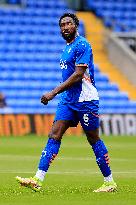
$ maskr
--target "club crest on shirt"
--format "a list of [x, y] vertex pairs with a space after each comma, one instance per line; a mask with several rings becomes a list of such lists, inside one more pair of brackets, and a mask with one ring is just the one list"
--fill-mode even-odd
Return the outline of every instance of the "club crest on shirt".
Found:
[[68, 53], [72, 52], [71, 51], [71, 48], [69, 48]]

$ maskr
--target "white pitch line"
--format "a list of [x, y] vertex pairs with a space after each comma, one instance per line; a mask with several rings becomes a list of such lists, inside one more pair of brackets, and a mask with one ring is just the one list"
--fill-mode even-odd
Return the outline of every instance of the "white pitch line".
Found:
[[[80, 175], [85, 175], [86, 177], [86, 174], [90, 175], [97, 174], [101, 175], [101, 173], [99, 172], [92, 171], [86, 170], [82, 170], [84, 171], [49, 171], [48, 174], [63, 175], [69, 175], [73, 174]], [[5, 170], [0, 170], [0, 174], [34, 174], [34, 172], [32, 171], [23, 171], [19, 170], [21, 171], [10, 170], [7, 170], [3, 171]], [[136, 174], [136, 170], [132, 170], [134, 171], [127, 171], [121, 172], [119, 171], [120, 172], [116, 171], [111, 173], [115, 174]]]
[[[0, 155], [0, 160], [4, 161], [9, 158], [11, 162], [13, 159], [13, 161], [20, 160], [18, 161], [25, 160], [30, 161], [35, 159], [36, 160], [40, 158], [41, 157], [36, 156], [26, 155], [22, 156], [18, 155]], [[56, 160], [71, 161], [95, 161], [95, 157], [56, 157]], [[127, 162], [136, 162], [136, 158], [134, 159], [117, 158], [112, 158], [111, 156], [111, 163], [112, 161]]]
[[[68, 161], [70, 160], [73, 161], [71, 160], [76, 161], [93, 161], [96, 159], [92, 157], [58, 157], [55, 159], [62, 160], [68, 160]], [[128, 162], [130, 161], [133, 162], [131, 161], [136, 162], [136, 159], [132, 159], [118, 158], [112, 158], [111, 156], [111, 161], [121, 161]]]

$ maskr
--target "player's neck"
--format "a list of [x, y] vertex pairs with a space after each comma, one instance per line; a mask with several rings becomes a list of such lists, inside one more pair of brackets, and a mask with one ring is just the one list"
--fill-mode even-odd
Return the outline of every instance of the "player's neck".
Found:
[[74, 42], [74, 41], [79, 35], [79, 33], [77, 32], [74, 38], [70, 40], [68, 40], [66, 41], [68, 45]]

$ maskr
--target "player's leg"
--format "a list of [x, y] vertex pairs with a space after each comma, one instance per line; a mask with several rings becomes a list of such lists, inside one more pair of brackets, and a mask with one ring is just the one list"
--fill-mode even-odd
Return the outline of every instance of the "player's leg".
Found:
[[98, 189], [93, 191], [96, 192], [111, 192], [116, 190], [117, 186], [113, 179], [112, 174], [109, 163], [109, 158], [108, 151], [104, 143], [99, 137], [99, 132], [98, 127], [96, 130], [92, 130], [88, 131], [84, 130], [86, 134], [87, 138], [88, 141], [91, 146], [96, 157], [96, 161], [98, 165], [100, 170], [104, 177], [104, 184]]
[[50, 137], [49, 138], [45, 147], [42, 152], [39, 164], [38, 169], [35, 176], [33, 177], [28, 178], [16, 177], [17, 181], [23, 186], [29, 187], [30, 188], [36, 191], [40, 191], [41, 187], [42, 187], [42, 183], [44, 179], [50, 165], [54, 159], [57, 155], [58, 154], [61, 143], [61, 139], [64, 133], [69, 127], [70, 123], [69, 121], [60, 120], [54, 122], [50, 133], [48, 137]]
[[87, 139], [92, 148], [94, 153], [96, 157], [96, 161], [98, 165], [100, 170], [104, 177], [104, 185], [97, 190], [94, 191], [97, 192], [110, 192], [115, 190], [116, 188], [116, 184], [113, 179], [111, 171], [109, 164], [109, 158], [108, 151], [103, 141], [100, 139], [99, 134], [99, 117], [97, 107], [96, 105], [90, 107], [90, 111], [88, 106], [87, 109], [82, 112], [79, 113], [80, 121], [81, 124], [87, 137]]
[[38, 169], [35, 176], [31, 178], [26, 178], [18, 177], [16, 178], [19, 183], [23, 186], [26, 186], [31, 188], [36, 191], [38, 191], [41, 189], [42, 181], [43, 181], [46, 174], [51, 163], [54, 159], [57, 154], [58, 154], [61, 142], [62, 137], [65, 132], [69, 127], [70, 126], [73, 113], [72, 112], [68, 107], [63, 105], [59, 105], [57, 110], [55, 120], [53, 124], [52, 128], [49, 134], [49, 138], [45, 147], [42, 152], [39, 164]]
[[42, 153], [38, 169], [36, 176], [37, 178], [43, 181], [44, 178], [47, 171], [49, 167], [51, 162], [53, 161], [57, 154], [58, 154], [61, 142], [62, 137], [65, 132], [73, 123], [75, 118], [75, 114], [73, 110], [67, 105], [61, 104], [59, 104], [57, 110], [55, 119], [51, 130], [49, 134], [49, 138], [46, 146]]

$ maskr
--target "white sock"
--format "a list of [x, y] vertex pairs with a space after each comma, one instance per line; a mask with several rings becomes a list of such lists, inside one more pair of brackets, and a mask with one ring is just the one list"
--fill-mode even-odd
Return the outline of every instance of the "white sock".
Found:
[[104, 177], [104, 181], [106, 182], [110, 182], [113, 181], [113, 178], [111, 173], [108, 177]]
[[38, 169], [38, 171], [37, 171], [35, 176], [40, 180], [43, 181], [45, 176], [46, 172]]

